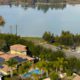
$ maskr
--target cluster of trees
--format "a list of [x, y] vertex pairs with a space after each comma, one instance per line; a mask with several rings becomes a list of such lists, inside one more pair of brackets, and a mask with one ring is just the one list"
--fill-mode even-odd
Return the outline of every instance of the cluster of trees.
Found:
[[42, 60], [38, 62], [35, 66], [39, 67], [39, 68], [44, 70], [46, 72], [46, 76], [48, 76], [52, 79], [50, 80], [56, 80], [60, 78], [59, 76], [59, 72], [68, 74], [64, 77], [65, 79], [63, 80], [67, 79], [67, 76], [70, 76], [74, 73], [80, 74], [80, 60], [76, 59], [75, 57], [65, 58], [61, 58], [57, 57], [57, 59], [53, 61], [48, 61]]
[[49, 32], [45, 32], [42, 37], [43, 39], [51, 43], [52, 43], [56, 40], [54, 38], [54, 34]]
[[73, 34], [68, 31], [62, 31], [62, 32], [60, 36], [53, 36], [51, 39], [52, 34], [49, 32], [45, 32], [43, 35], [43, 39], [49, 42], [51, 41], [49, 40], [53, 40], [54, 42], [55, 44], [55, 42], [61, 44], [62, 45], [71, 46], [75, 46], [73, 45], [77, 46], [80, 45], [80, 34]]
[[69, 45], [70, 46], [74, 44], [74, 39], [72, 38], [74, 38], [73, 34], [68, 31], [64, 32], [66, 31], [62, 31], [61, 35], [57, 37], [59, 38], [56, 40], [56, 41], [63, 45]]

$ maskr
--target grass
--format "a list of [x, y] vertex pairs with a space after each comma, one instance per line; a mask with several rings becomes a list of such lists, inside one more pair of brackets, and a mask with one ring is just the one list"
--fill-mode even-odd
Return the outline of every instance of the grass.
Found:
[[58, 43], [56, 43], [56, 42], [52, 44], [55, 46], [60, 46], [62, 44]]
[[38, 40], [42, 41], [44, 40], [40, 37], [23, 37], [24, 39], [29, 40]]
[[23, 39], [34, 42], [35, 43], [44, 43], [46, 41], [44, 40], [40, 37], [23, 37]]

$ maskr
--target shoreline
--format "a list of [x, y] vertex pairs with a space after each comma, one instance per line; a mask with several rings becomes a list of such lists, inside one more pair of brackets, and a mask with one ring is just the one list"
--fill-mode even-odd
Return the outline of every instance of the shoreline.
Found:
[[63, 2], [54, 2], [52, 3], [48, 2], [50, 3], [43, 2], [39, 2], [31, 3], [25, 2], [27, 3], [23, 2], [17, 2], [5, 3], [6, 2], [0, 3], [0, 5], [36, 5], [34, 6], [39, 5], [46, 5], [44, 6], [48, 5], [48, 6], [52, 5], [50, 6], [54, 5], [52, 6], [57, 5], [69, 5], [67, 4], [71, 5], [75, 5], [80, 4], [80, 0], [79, 2], [73, 1], [67, 1]]

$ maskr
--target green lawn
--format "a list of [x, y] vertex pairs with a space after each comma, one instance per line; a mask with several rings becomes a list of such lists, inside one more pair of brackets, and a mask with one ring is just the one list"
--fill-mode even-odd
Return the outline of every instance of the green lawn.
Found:
[[23, 37], [23, 39], [30, 41], [37, 43], [41, 43], [46, 41], [44, 40], [40, 37]]

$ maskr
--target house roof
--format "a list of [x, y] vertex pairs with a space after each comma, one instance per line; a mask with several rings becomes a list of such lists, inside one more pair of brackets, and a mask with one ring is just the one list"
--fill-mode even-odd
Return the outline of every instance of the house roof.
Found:
[[16, 56], [12, 58], [14, 59], [19, 63], [26, 61], [28, 59], [23, 59], [22, 57]]
[[4, 55], [0, 55], [0, 58], [6, 59], [4, 60], [7, 61], [11, 58], [16, 56], [13, 54], [2, 54]]
[[3, 66], [0, 70], [0, 72], [6, 75], [7, 75], [8, 71], [10, 71], [10, 70], [9, 66], [8, 66], [4, 64], [5, 65], [1, 65]]
[[[11, 68], [7, 65], [5, 64], [3, 64], [0, 70], [1, 73], [5, 75], [8, 75], [9, 71], [10, 73]], [[15, 70], [17, 68], [13, 67], [12, 69]]]
[[24, 59], [28, 59], [26, 60], [32, 61], [35, 59], [29, 56], [21, 55], [16, 55], [18, 56], [23, 58]]
[[9, 54], [8, 52], [8, 54], [6, 53], [2, 55], [0, 55], [1, 60], [2, 59], [6, 59], [4, 60], [7, 61], [12, 58], [17, 57], [31, 61], [35, 59], [34, 58], [24, 55], [13, 54]]
[[77, 75], [72, 79], [75, 80], [80, 80], [80, 76], [78, 75]]
[[26, 51], [26, 46], [20, 44], [17, 44], [10, 46], [10, 49], [13, 50], [22, 51]]
[[0, 55], [4, 54], [4, 52], [0, 51]]

